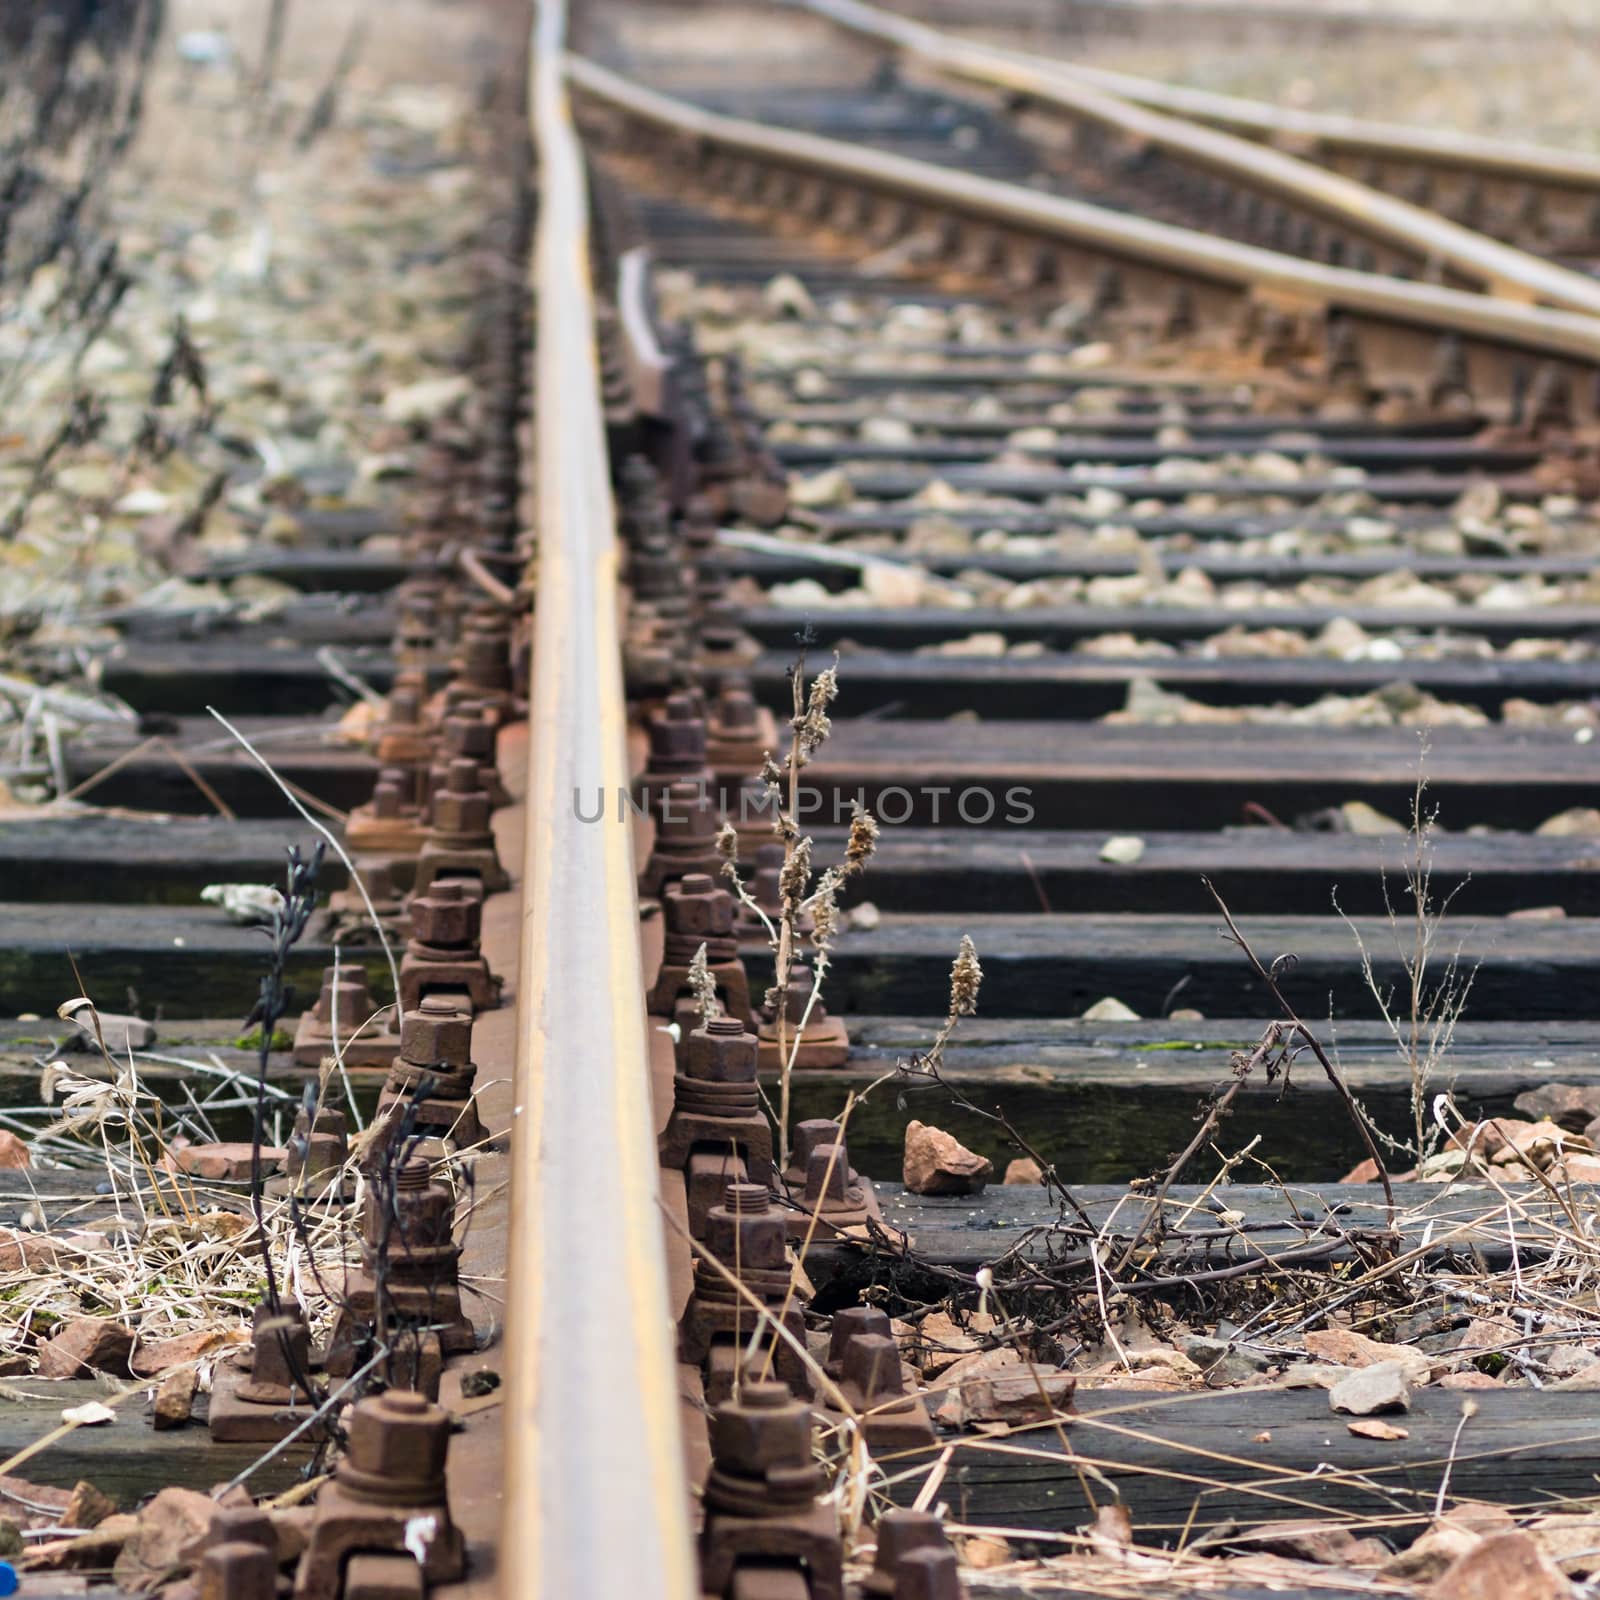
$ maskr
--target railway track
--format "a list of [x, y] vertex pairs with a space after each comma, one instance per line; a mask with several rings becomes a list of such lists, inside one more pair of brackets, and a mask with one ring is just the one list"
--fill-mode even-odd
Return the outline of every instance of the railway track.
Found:
[[[0, 1211], [20, 1271], [98, 1272], [96, 1252], [229, 1251], [234, 1327], [172, 1365], [205, 1378], [188, 1427], [147, 1429], [146, 1314], [86, 1297], [83, 1321], [125, 1324], [124, 1381], [72, 1318], [27, 1340], [5, 1463], [39, 1493], [97, 1483], [101, 1530], [29, 1529], [37, 1593], [103, 1578], [125, 1593], [193, 1567], [201, 1594], [384, 1597], [447, 1591], [826, 1600], [835, 1595], [1419, 1593], [1507, 1559], [1583, 1575], [1596, 1445], [1583, 1382], [1600, 1345], [1589, 1280], [1600, 1053], [1593, 989], [1596, 325], [1588, 314], [1273, 251], [1013, 182], [1035, 153], [1001, 108], [965, 112], [953, 142], [936, 97], [839, 78], [840, 37], [807, 33], [751, 122], [727, 66], [785, 40], [758, 30], [696, 67], [664, 8], [585, 8], [573, 55], [564, 4], [534, 16], [527, 101], [497, 99], [496, 225], [483, 251], [473, 428], [436, 427], [402, 529], [301, 507], [302, 544], [204, 557], [193, 581], [270, 578], [299, 592], [266, 629], [127, 612], [89, 682], [64, 677], [39, 708], [89, 725], [16, 776], [104, 808], [50, 807], [0, 825], [0, 1060], [30, 1080], [41, 1064], [123, 1134], [86, 1152], [53, 1125]], [[196, 903], [206, 884], [269, 884], [268, 940]], [[1398, 1383], [1387, 1421], [1330, 1412], [1330, 1385]], [[64, 1399], [120, 1412], [114, 1466], [92, 1410], [53, 1429]], [[169, 1546], [145, 1490], [194, 1536]]]

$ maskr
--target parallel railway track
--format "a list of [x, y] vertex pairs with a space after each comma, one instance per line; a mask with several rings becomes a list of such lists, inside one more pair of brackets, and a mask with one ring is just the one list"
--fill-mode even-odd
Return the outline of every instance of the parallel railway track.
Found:
[[[1594, 435], [1600, 336], [1579, 295], [1558, 308], [1302, 259], [873, 146], [874, 101], [796, 62], [797, 101], [855, 136], [832, 139], [705, 108], [735, 99], [654, 47], [650, 11], [584, 9], [579, 42], [628, 66], [568, 54], [563, 0], [543, 0], [532, 29], [529, 158], [518, 116], [505, 122], [508, 201], [480, 343], [481, 435], [439, 434], [406, 538], [363, 550], [374, 525], [306, 515], [316, 546], [218, 559], [197, 576], [270, 575], [303, 591], [268, 633], [127, 618], [95, 681], [138, 713], [69, 743], [50, 776], [109, 810], [0, 827], [0, 990], [6, 1015], [49, 1013], [77, 974], [106, 1013], [131, 991], [165, 1036], [142, 1068], [176, 1104], [187, 1069], [160, 1060], [170, 1039], [244, 1079], [256, 1068], [228, 1008], [259, 967], [260, 936], [195, 910], [204, 883], [272, 881], [285, 839], [314, 848], [283, 787], [340, 831], [362, 882], [285, 952], [283, 977], [365, 1011], [391, 998], [373, 910], [404, 960], [402, 1066], [345, 1049], [354, 1108], [387, 1080], [402, 1132], [329, 1182], [367, 1241], [331, 1293], [298, 1278], [331, 1358], [310, 1387], [329, 1415], [364, 1373], [444, 1405], [363, 1399], [333, 1489], [298, 1516], [297, 1595], [422, 1592], [817, 1600], [860, 1590], [905, 1599], [1016, 1592], [980, 1568], [985, 1539], [1011, 1537], [1019, 1555], [1077, 1550], [1111, 1487], [1149, 1550], [1251, 1524], [1331, 1515], [1407, 1544], [1449, 1497], [1533, 1512], [1592, 1483], [1595, 1429], [1553, 1383], [1545, 1345], [1594, 1348], [1600, 1325], [1539, 1273], [1588, 1270], [1587, 1191], [1542, 1169], [1391, 1186], [1424, 1104], [1377, 999], [1409, 984], [1404, 824], [1425, 778], [1435, 904], [1461, 886], [1447, 926], [1457, 1019], [1435, 1080], [1471, 1118], [1551, 1081], [1600, 1094], [1600, 1034], [1592, 997], [1597, 602]], [[1310, 1366], [1303, 1331], [1350, 1301], [1384, 1335], [1425, 1334], [1439, 1371], [1489, 1374], [1479, 1349], [1439, 1342], [1502, 1292], [1522, 1321], [1507, 1383], [1459, 1397], [1419, 1386], [1401, 1439], [1335, 1434], [1321, 1388], [1230, 1388], [1219, 1372]], [[1038, 1153], [1039, 1178], [938, 1196], [899, 1183], [909, 1118], [934, 1121], [995, 1166]], [[249, 1210], [237, 1151], [180, 1179], [117, 1165], [118, 1195]], [[785, 849], [744, 803], [799, 725], [815, 746]], [[1189, 1569], [1151, 1557], [1165, 1593], [1338, 1592], [1333, 1574]], [[224, 1439], [140, 1448], [135, 1472], [204, 1487], [255, 1459]], [[294, 1060], [267, 1040], [261, 1079], [286, 1120], [324, 1045], [310, 1028]], [[366, 686], [369, 737], [336, 750], [308, 734], [344, 681]], [[202, 1586], [273, 1579], [242, 1512]], [[1147, 1394], [1120, 1337], [1178, 1348], [1194, 1377]], [[949, 1356], [990, 1348], [1017, 1368], [974, 1395], [936, 1385]], [[1129, 1580], [1104, 1515], [1110, 1565], [1027, 1570], [1032, 1593]], [[871, 855], [800, 917], [799, 835], [822, 865]], [[39, 1170], [41, 1204], [103, 1223], [80, 1172]], [[255, 1341], [256, 1377], [313, 1354], [274, 1321]], [[0, 1022], [0, 1064], [31, 1071], [45, 1026]], [[70, 1486], [91, 1458], [73, 1434], [26, 1469]], [[270, 1216], [280, 1271], [308, 1246], [304, 1213]], [[740, 878], [780, 935], [720, 887], [733, 823]], [[1291, 1097], [1249, 1088], [1298, 1040]], [[1211, 881], [1262, 962], [1220, 939]], [[288, 1490], [304, 1446], [258, 1480]], [[806, 700], [836, 655], [837, 701]]]

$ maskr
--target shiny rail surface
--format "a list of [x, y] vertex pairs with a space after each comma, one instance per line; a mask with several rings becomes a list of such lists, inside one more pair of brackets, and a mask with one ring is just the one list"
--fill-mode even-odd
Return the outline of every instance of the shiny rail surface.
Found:
[[566, 74], [585, 98], [649, 127], [677, 134], [690, 161], [699, 153], [721, 151], [806, 176], [822, 177], [1063, 245], [1084, 247], [1189, 279], [1274, 298], [1302, 310], [1366, 315], [1387, 322], [1565, 358], [1586, 365], [1600, 358], [1600, 325], [1592, 317], [1325, 265], [857, 145], [728, 117], [650, 90], [593, 62], [568, 55]]
[[541, 172], [541, 208], [533, 278], [539, 330], [535, 387], [539, 593], [534, 646], [528, 822], [508, 1310], [506, 1501], [499, 1583], [507, 1600], [587, 1594], [670, 1600], [694, 1594], [649, 1089], [634, 871], [628, 829], [577, 820], [574, 793], [626, 789], [625, 714], [617, 624], [617, 554], [596, 358], [584, 175], [559, 68], [567, 12], [563, 0], [542, 0], [533, 36], [532, 113]]
[[1109, 130], [1131, 143], [1325, 217], [1361, 236], [1404, 252], [1417, 262], [1451, 270], [1468, 285], [1499, 297], [1591, 313], [1600, 310], [1600, 284], [1353, 179], [1215, 128], [1161, 113], [1107, 91], [1097, 83], [1052, 62], [945, 34], [900, 14], [854, 0], [788, 0], [798, 7], [878, 44], [904, 52], [919, 63], [968, 82], [1026, 97], [1033, 104]]

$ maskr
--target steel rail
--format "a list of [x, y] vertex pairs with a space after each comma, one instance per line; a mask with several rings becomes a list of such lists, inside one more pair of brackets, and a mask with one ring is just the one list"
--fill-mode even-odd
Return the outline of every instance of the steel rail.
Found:
[[1320, 214], [1368, 237], [1402, 249], [1423, 262], [1445, 265], [1479, 289], [1498, 297], [1593, 314], [1600, 312], [1600, 283], [1451, 221], [1431, 211], [1294, 156], [1217, 129], [1161, 113], [1106, 92], [1051, 63], [1000, 48], [964, 40], [860, 0], [784, 0], [846, 30], [898, 50], [948, 76], [1026, 96], [1033, 102], [1114, 130], [1136, 142]]
[[1310, 310], [1354, 312], [1393, 323], [1591, 363], [1600, 360], [1600, 319], [1316, 263], [1012, 184], [824, 137], [725, 116], [646, 88], [592, 62], [570, 55], [566, 59], [567, 78], [583, 95], [659, 129], [802, 174], [825, 176], [1041, 238], [1084, 247]]
[[628, 779], [619, 627], [618, 555], [601, 407], [584, 175], [561, 76], [566, 0], [540, 0], [531, 45], [531, 112], [540, 166], [541, 204], [535, 258], [538, 584], [530, 714], [529, 776], [508, 1269], [505, 1508], [497, 1578], [505, 1600], [568, 1600], [577, 1595], [627, 1596], [627, 1600], [687, 1600], [696, 1595], [651, 1109], [631, 831], [607, 820], [581, 823], [574, 795], [625, 791]]
[[1313, 150], [1423, 163], [1460, 172], [1587, 191], [1600, 191], [1600, 156], [1548, 147], [1524, 141], [1492, 139], [1455, 130], [1439, 130], [1331, 113], [1298, 110], [1050, 57], [1047, 66], [1130, 101], [1261, 140], [1291, 142], [1304, 159]]

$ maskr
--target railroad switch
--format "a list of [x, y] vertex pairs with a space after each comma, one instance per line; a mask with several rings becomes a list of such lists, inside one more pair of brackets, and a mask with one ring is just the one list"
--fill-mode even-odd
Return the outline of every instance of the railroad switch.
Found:
[[394, 1175], [392, 1192], [379, 1180], [368, 1189], [362, 1217], [361, 1265], [346, 1272], [341, 1308], [329, 1341], [324, 1365], [330, 1374], [346, 1377], [358, 1367], [374, 1339], [382, 1294], [384, 1319], [391, 1329], [409, 1327], [437, 1332], [442, 1356], [468, 1353], [477, 1347], [473, 1326], [462, 1311], [459, 1281], [460, 1250], [453, 1237], [454, 1197], [445, 1183], [433, 1177], [426, 1157], [409, 1156]]
[[877, 1543], [874, 1564], [862, 1583], [864, 1594], [884, 1600], [960, 1600], [963, 1593], [955, 1551], [950, 1548], [940, 1518], [929, 1512], [898, 1508], [884, 1513], [876, 1524]]
[[691, 1235], [704, 1239], [707, 1214], [725, 1195], [729, 1182], [748, 1182], [770, 1186], [775, 1178], [772, 1131], [759, 1103], [756, 1038], [733, 1016], [717, 1016], [688, 1034], [681, 1070], [674, 1079], [674, 1108], [658, 1145], [662, 1167], [684, 1172]]
[[659, 895], [667, 884], [694, 873], [716, 878], [720, 874], [722, 859], [715, 844], [719, 827], [718, 814], [708, 787], [694, 780], [678, 779], [669, 784], [663, 794], [650, 856], [639, 875], [639, 894], [649, 896]]
[[857, 1307], [836, 1312], [830, 1331], [830, 1342], [825, 1368], [859, 1419], [869, 1447], [876, 1451], [897, 1453], [933, 1448], [937, 1439], [923, 1396], [907, 1392], [901, 1360], [887, 1314], [877, 1308]]
[[498, 1004], [499, 986], [479, 950], [483, 903], [457, 879], [442, 879], [410, 900], [412, 928], [400, 965], [400, 1000], [404, 1012], [415, 1011], [426, 994], [443, 990], [466, 992], [475, 1011], [489, 1009]]
[[[224, 1361], [214, 1368], [208, 1422], [211, 1437], [220, 1442], [273, 1443], [305, 1424], [315, 1408], [316, 1399], [305, 1386], [314, 1369], [308, 1325], [299, 1302], [281, 1297], [277, 1315], [266, 1301], [257, 1305], [253, 1316], [251, 1358], [248, 1376]], [[306, 1431], [313, 1440], [326, 1430], [320, 1422]]]
[[695, 1025], [696, 1003], [690, 984], [690, 969], [698, 950], [704, 945], [706, 964], [725, 1014], [752, 1028], [756, 1021], [745, 967], [739, 955], [735, 932], [735, 902], [732, 894], [706, 873], [691, 873], [666, 887], [661, 896], [665, 925], [663, 957], [647, 1003], [650, 1015], [670, 1017], [679, 1022], [682, 1040]]
[[297, 1064], [318, 1067], [327, 1055], [340, 1053], [345, 1066], [353, 1067], [389, 1066], [399, 1052], [399, 1036], [392, 1031], [393, 1005], [378, 1006], [371, 996], [364, 969], [358, 964], [324, 968], [320, 995], [313, 1009], [303, 1014], [297, 1023], [292, 1056]]
[[797, 963], [791, 969], [784, 1020], [780, 1030], [778, 1007], [763, 1006], [759, 1032], [761, 1069], [777, 1073], [789, 1058], [797, 1069], [823, 1069], [843, 1066], [849, 1057], [849, 1038], [843, 1021], [830, 1016], [820, 998], [813, 1002], [796, 1051], [795, 1038], [812, 996], [814, 977], [811, 967]]
[[357, 1553], [409, 1553], [417, 1559], [428, 1585], [452, 1582], [464, 1576], [465, 1544], [449, 1513], [445, 1471], [450, 1429], [449, 1414], [420, 1394], [402, 1389], [357, 1402], [350, 1419], [348, 1451], [317, 1498], [308, 1542], [295, 1575], [295, 1600], [339, 1600], [346, 1560]]
[[[416, 1132], [449, 1137], [459, 1146], [477, 1144], [484, 1136], [472, 1092], [477, 1069], [471, 1060], [472, 1013], [447, 994], [426, 995], [402, 1023], [401, 1047], [379, 1098], [377, 1115], [395, 1129], [407, 1106]], [[425, 1097], [417, 1097], [417, 1088], [425, 1079], [432, 1085]]]
[[500, 892], [510, 887], [510, 878], [498, 858], [492, 826], [492, 801], [477, 760], [469, 755], [451, 758], [444, 769], [444, 785], [432, 788], [429, 824], [416, 867], [415, 887], [417, 894], [427, 893], [441, 877], [463, 877], [477, 879], [485, 893]]
[[807, 1580], [809, 1600], [844, 1600], [842, 1549], [832, 1509], [817, 1500], [826, 1485], [822, 1469], [813, 1458], [813, 1418], [809, 1405], [794, 1398], [784, 1384], [746, 1376], [740, 1384], [740, 1398], [722, 1401], [713, 1412], [710, 1431], [713, 1465], [704, 1491], [705, 1521], [700, 1543], [702, 1591], [723, 1600], [735, 1594], [739, 1569], [783, 1566], [799, 1570]]
[[[758, 1337], [764, 1363], [770, 1355], [771, 1370], [797, 1396], [810, 1397], [810, 1375], [799, 1352], [805, 1350], [805, 1328], [798, 1296], [792, 1294], [785, 1217], [772, 1207], [770, 1191], [763, 1184], [729, 1183], [720, 1203], [706, 1213], [704, 1244], [711, 1255], [751, 1294], [772, 1310], [796, 1343], [778, 1337], [769, 1326]], [[680, 1324], [680, 1358], [689, 1363], [706, 1367], [705, 1394], [713, 1405], [730, 1393], [741, 1356], [755, 1332], [752, 1308], [722, 1273], [704, 1261], [697, 1265], [695, 1286]]]
[[851, 1167], [840, 1124], [828, 1119], [808, 1119], [795, 1125], [790, 1165], [782, 1175], [785, 1191], [801, 1209], [789, 1213], [790, 1237], [800, 1240], [813, 1231], [813, 1217], [816, 1221], [815, 1238], [825, 1243], [835, 1231], [881, 1221], [881, 1212], [873, 1185]]

